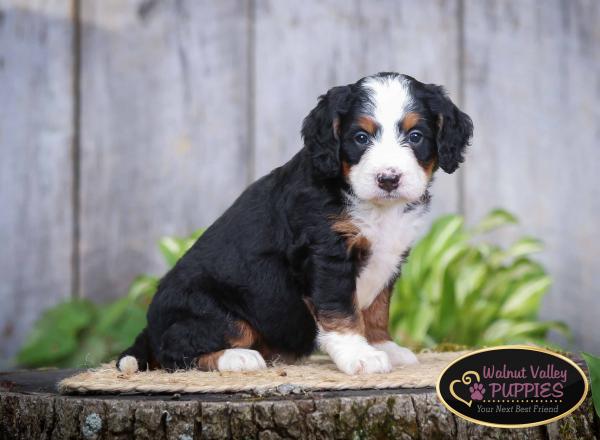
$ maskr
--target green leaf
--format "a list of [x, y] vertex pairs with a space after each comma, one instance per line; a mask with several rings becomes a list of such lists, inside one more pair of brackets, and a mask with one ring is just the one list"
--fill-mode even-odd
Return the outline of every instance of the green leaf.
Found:
[[491, 231], [507, 225], [515, 224], [519, 223], [517, 219], [514, 215], [507, 211], [502, 209], [493, 209], [474, 229], [474, 233], [483, 233]]
[[600, 357], [595, 356], [585, 352], [581, 352], [582, 355], [587, 365], [589, 371], [591, 382], [591, 386], [592, 398], [596, 413], [600, 418]]
[[196, 230], [189, 236], [188, 241], [192, 242], [192, 244], [196, 242], [204, 233], [206, 230], [206, 228], [200, 228]]
[[510, 246], [510, 248], [504, 253], [505, 257], [514, 259], [525, 256], [530, 254], [539, 252], [543, 250], [543, 243], [539, 240], [532, 237], [523, 237]]
[[158, 286], [159, 278], [146, 275], [140, 275], [133, 281], [129, 288], [128, 292], [128, 296], [134, 301], [138, 301], [142, 300], [145, 304], [149, 304], [149, 303], [156, 291]]
[[551, 284], [550, 277], [544, 275], [531, 277], [520, 283], [510, 295], [504, 304], [501, 310], [501, 315], [506, 318], [513, 317], [523, 317], [528, 316], [539, 309], [541, 297], [546, 293]]
[[541, 241], [531, 237], [524, 237], [513, 243], [506, 251], [499, 250], [492, 255], [490, 255], [490, 260], [493, 265], [498, 266], [510, 260], [513, 260], [521, 258], [531, 254], [539, 252], [543, 250], [543, 245]]
[[200, 236], [204, 233], [205, 229], [201, 228], [196, 230], [188, 237], [183, 238], [171, 237], [164, 237], [158, 241], [159, 248], [165, 259], [169, 267], [173, 267], [182, 256], [190, 249]]
[[172, 237], [164, 237], [158, 241], [159, 248], [165, 259], [169, 267], [173, 267], [177, 262], [180, 258], [183, 253], [184, 246], [179, 239]]
[[483, 340], [488, 344], [493, 345], [506, 342], [514, 342], [527, 340], [527, 338], [538, 339], [544, 338], [549, 330], [555, 330], [564, 333], [569, 331], [564, 323], [553, 321], [546, 321], [542, 322], [536, 321], [522, 321], [524, 322], [502, 319], [493, 323], [486, 331], [483, 335]]
[[431, 229], [429, 241], [427, 249], [423, 257], [423, 264], [431, 264], [438, 255], [447, 247], [455, 241], [462, 238], [462, 236], [457, 235], [463, 227], [464, 221], [461, 216], [451, 215], [442, 217], [434, 223]]
[[485, 277], [488, 273], [488, 267], [482, 262], [473, 262], [472, 264], [464, 265], [459, 272], [456, 277], [455, 285], [456, 299], [459, 307], [461, 307], [469, 296], [479, 291], [480, 287], [485, 282]]

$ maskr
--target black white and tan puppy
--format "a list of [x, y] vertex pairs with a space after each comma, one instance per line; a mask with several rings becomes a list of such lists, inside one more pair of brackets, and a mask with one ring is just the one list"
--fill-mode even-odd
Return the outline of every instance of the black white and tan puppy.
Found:
[[348, 374], [389, 372], [393, 365], [418, 362], [411, 351], [392, 342], [388, 330], [388, 313], [391, 290], [430, 201], [428, 190], [434, 173], [439, 168], [450, 174], [458, 168], [472, 133], [472, 120], [454, 105], [440, 86], [422, 83], [409, 76], [393, 73], [380, 73], [328, 91], [304, 120], [302, 131], [304, 146], [291, 160], [249, 186], [164, 277], [148, 310], [148, 324], [129, 349], [120, 355], [117, 368], [128, 372], [149, 368], [237, 371], [261, 369], [274, 359], [290, 360], [309, 355], [317, 347], [328, 354], [340, 370]]

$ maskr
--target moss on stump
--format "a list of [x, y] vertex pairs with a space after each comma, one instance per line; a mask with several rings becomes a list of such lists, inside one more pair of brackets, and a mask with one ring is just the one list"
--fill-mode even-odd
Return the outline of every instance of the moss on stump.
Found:
[[[525, 429], [501, 429], [484, 427], [467, 422], [453, 415], [439, 402], [433, 389], [405, 390], [326, 392], [284, 396], [216, 395], [149, 396], [141, 395], [119, 396], [61, 396], [54, 392], [54, 384], [62, 373], [57, 371], [48, 373], [36, 372], [6, 374], [0, 375], [0, 439], [76, 439], [169, 439], [186, 440], [199, 438], [272, 439], [292, 438], [297, 439], [343, 439], [386, 438], [403, 439], [468, 438], [563, 439], [599, 438], [600, 423], [595, 416], [590, 398], [573, 414], [552, 424]], [[46, 377], [36, 381], [36, 374]]]

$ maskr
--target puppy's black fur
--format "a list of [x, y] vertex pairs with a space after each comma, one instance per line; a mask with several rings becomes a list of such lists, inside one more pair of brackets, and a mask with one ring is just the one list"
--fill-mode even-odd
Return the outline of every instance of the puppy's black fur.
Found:
[[[290, 161], [249, 186], [225, 213], [212, 224], [188, 252], [162, 280], [148, 312], [148, 326], [121, 356], [132, 355], [137, 359], [140, 369], [155, 366], [171, 369], [194, 367], [199, 357], [232, 347], [242, 337], [241, 322], [254, 330], [248, 348], [258, 349], [262, 353], [301, 356], [310, 354], [314, 350], [318, 319], [324, 315], [351, 316], [355, 313], [354, 297], [355, 281], [361, 266], [355, 254], [349, 253], [346, 240], [332, 229], [332, 219], [342, 215], [345, 207], [344, 192], [351, 191], [342, 169], [344, 161], [351, 165], [358, 162], [363, 152], [351, 139], [356, 129], [355, 118], [369, 103], [369, 98], [361, 86], [361, 82], [334, 88], [322, 97], [304, 121], [302, 131], [304, 146]], [[472, 132], [471, 120], [449, 100], [441, 87], [423, 84], [407, 76], [423, 120], [419, 123], [426, 140], [414, 153], [422, 163], [434, 161], [447, 172], [453, 172], [463, 160], [463, 153]]]

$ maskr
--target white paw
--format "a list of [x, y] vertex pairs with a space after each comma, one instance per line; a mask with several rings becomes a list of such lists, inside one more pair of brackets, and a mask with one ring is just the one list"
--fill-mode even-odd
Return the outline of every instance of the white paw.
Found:
[[387, 354], [392, 365], [400, 365], [419, 364], [418, 360], [414, 353], [409, 349], [401, 346], [391, 341], [385, 341], [385, 342], [373, 344], [376, 349], [383, 351]]
[[138, 363], [135, 357], [128, 355], [120, 359], [118, 363], [117, 368], [122, 372], [128, 374], [136, 373], [139, 369]]
[[339, 369], [343, 372], [350, 375], [360, 374], [383, 373], [391, 372], [392, 366], [388, 357], [388, 356], [385, 352], [372, 349], [373, 350], [368, 350], [364, 349], [340, 358], [336, 363]]
[[258, 351], [247, 349], [236, 348], [236, 349], [226, 349], [219, 359], [217, 365], [218, 371], [232, 371], [236, 372], [243, 371], [251, 371], [266, 368], [266, 364], [262, 356]]
[[327, 332], [319, 331], [318, 340], [320, 348], [328, 354], [340, 370], [345, 373], [350, 375], [368, 373], [385, 373], [391, 371], [391, 363], [386, 353], [382, 351], [377, 350], [367, 343], [366, 339], [362, 335], [333, 332]]

